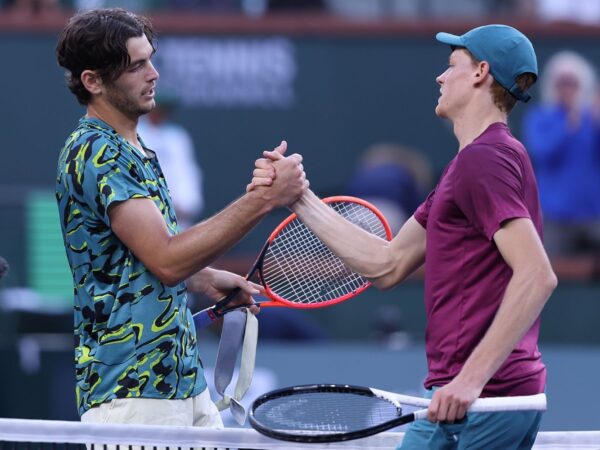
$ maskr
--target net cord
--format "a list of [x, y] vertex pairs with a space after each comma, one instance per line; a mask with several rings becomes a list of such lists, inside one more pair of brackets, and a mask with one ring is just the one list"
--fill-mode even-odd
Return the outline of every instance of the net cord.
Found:
[[[388, 450], [395, 447], [402, 439], [404, 433], [394, 432], [387, 432], [355, 441], [325, 444], [301, 444], [279, 441], [268, 438], [251, 429], [243, 428], [230, 428], [222, 430], [212, 430], [189, 427], [179, 427], [107, 424], [91, 424], [78, 422], [20, 419], [0, 419], [0, 441], [11, 442], [46, 442], [80, 444], [91, 443], [100, 443], [110, 445], [122, 444], [170, 447], [175, 448], [180, 447], [253, 448], [271, 450], [341, 449], [350, 450]], [[579, 449], [600, 449], [600, 431], [555, 431], [539, 433], [534, 448], [540, 450]]]

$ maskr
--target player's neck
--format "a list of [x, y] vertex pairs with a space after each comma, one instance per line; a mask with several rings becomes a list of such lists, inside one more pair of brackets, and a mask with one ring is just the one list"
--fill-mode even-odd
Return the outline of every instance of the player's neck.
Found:
[[145, 152], [142, 147], [137, 138], [137, 126], [138, 122], [137, 118], [133, 118], [126, 115], [117, 109], [103, 102], [95, 102], [87, 105], [87, 111], [86, 116], [92, 118], [96, 118], [101, 120], [110, 126], [121, 136], [139, 150], [145, 155]]
[[479, 136], [492, 124], [498, 122], [507, 123], [507, 114], [502, 111], [492, 104], [486, 104], [484, 105], [477, 105], [469, 107], [467, 106], [458, 117], [452, 119], [454, 132], [459, 144], [459, 152], [474, 141]]

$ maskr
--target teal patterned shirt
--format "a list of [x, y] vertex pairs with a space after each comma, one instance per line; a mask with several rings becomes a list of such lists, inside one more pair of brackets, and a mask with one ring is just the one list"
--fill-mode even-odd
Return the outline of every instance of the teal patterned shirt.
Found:
[[171, 233], [177, 234], [177, 221], [166, 183], [158, 162], [152, 151], [146, 150], [150, 157], [145, 157], [106, 123], [96, 119], [82, 118], [60, 153], [57, 171], [56, 194], [65, 246], [74, 281], [74, 319], [77, 404], [81, 415], [94, 406], [115, 398], [130, 398], [180, 399], [200, 394], [207, 386], [198, 352], [194, 324], [187, 303], [185, 283], [170, 287], [164, 284], [148, 270], [118, 238], [112, 231], [108, 209], [111, 204], [136, 198], [150, 198], [159, 208]]

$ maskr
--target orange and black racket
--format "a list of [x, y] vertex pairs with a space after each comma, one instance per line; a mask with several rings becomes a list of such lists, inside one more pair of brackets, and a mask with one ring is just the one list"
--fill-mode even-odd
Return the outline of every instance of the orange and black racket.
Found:
[[[367, 279], [354, 272], [323, 243], [296, 215], [292, 214], [281, 223], [271, 234], [246, 278], [250, 279], [257, 271], [258, 280], [264, 287], [269, 300], [257, 304], [263, 307], [275, 306], [297, 308], [318, 308], [332, 305], [356, 296], [371, 285]], [[369, 232], [389, 241], [392, 236], [390, 228], [384, 216], [371, 204], [361, 199], [345, 196], [328, 197], [322, 200], [347, 220]], [[207, 327], [219, 317], [241, 305], [227, 308], [227, 306], [240, 290], [236, 289], [212, 306], [194, 314], [194, 321], [197, 328]]]

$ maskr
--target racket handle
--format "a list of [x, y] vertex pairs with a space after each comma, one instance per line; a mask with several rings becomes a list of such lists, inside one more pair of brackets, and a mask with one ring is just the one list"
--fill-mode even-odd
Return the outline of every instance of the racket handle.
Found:
[[239, 288], [235, 288], [227, 295], [218, 301], [212, 306], [193, 314], [193, 318], [196, 329], [204, 328], [210, 325], [220, 317], [230, 310], [223, 310], [224, 307], [238, 294], [241, 289]]
[[[547, 400], [544, 392], [536, 395], [504, 397], [482, 398], [475, 401], [467, 411], [472, 413], [518, 411], [545, 411], [547, 408]], [[428, 409], [420, 409], [413, 413], [416, 420], [422, 420], [427, 419]]]
[[217, 316], [223, 315], [219, 312], [240, 292], [241, 288], [237, 287], [238, 288], [233, 289], [229, 294], [225, 296], [215, 303], [215, 305], [211, 308], [215, 309]]
[[[470, 406], [469, 411], [474, 412], [514, 411], [525, 410], [534, 410], [543, 411], [547, 409], [547, 399], [544, 393], [531, 395], [500, 397], [487, 397], [478, 399]], [[423, 408], [428, 407], [431, 401], [430, 399], [399, 394], [393, 394], [373, 388], [369, 389], [377, 396], [385, 399], [392, 398], [400, 403]]]
[[[534, 395], [505, 397], [479, 398], [475, 401], [468, 410], [467, 413], [507, 412], [508, 411], [545, 411], [547, 407], [546, 395], [543, 393]], [[428, 409], [422, 409], [414, 412], [415, 420], [422, 420], [427, 419]]]
[[545, 393], [541, 393], [535, 395], [504, 397], [480, 398], [473, 403], [469, 409], [472, 412], [485, 412], [508, 411], [519, 411], [530, 410], [545, 411], [547, 408], [547, 401]]
[[428, 419], [427, 418], [428, 416], [428, 409], [421, 409], [413, 412], [414, 418], [415, 421]]

